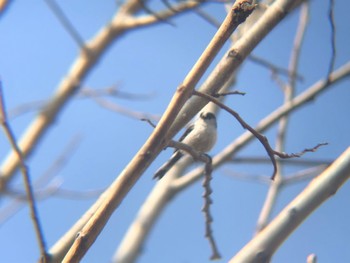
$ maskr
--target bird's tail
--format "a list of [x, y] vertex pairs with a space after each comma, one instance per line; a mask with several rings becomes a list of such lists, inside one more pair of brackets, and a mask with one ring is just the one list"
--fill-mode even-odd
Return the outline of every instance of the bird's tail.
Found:
[[159, 168], [156, 172], [153, 177], [153, 179], [157, 179], [160, 180], [172, 167], [182, 156], [183, 155], [180, 151], [176, 151], [170, 159]]

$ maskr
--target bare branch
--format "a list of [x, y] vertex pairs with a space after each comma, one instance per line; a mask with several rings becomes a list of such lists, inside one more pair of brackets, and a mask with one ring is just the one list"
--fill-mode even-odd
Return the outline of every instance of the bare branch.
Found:
[[200, 8], [196, 8], [195, 10], [194, 8], [194, 13], [195, 13], [206, 21], [210, 24], [214, 26], [215, 28], [219, 28], [221, 24], [221, 23], [204, 11]]
[[[281, 106], [259, 122], [255, 129], [259, 132], [263, 132], [274, 124], [283, 116], [303, 106], [308, 102], [313, 100], [328, 88], [340, 81], [350, 76], [350, 62], [349, 62], [331, 74], [331, 80], [330, 84], [327, 80], [320, 80], [296, 97], [289, 103]], [[249, 131], [243, 134], [234, 141], [213, 158], [213, 167], [215, 168], [223, 164], [229, 160], [249, 142], [255, 138]], [[177, 179], [174, 187], [182, 189], [190, 185], [200, 178], [202, 171], [201, 169], [195, 169], [187, 175]]]
[[215, 240], [213, 236], [212, 226], [213, 218], [210, 211], [210, 207], [212, 203], [212, 200], [210, 196], [212, 192], [211, 185], [210, 187], [210, 182], [212, 179], [212, 160], [210, 156], [206, 154], [206, 163], [204, 177], [202, 185], [203, 185], [204, 189], [203, 197], [204, 199], [204, 204], [202, 210], [204, 214], [205, 218], [205, 236], [209, 241], [210, 246], [212, 251], [212, 254], [210, 258], [212, 260], [217, 260], [221, 258], [220, 254], [217, 247]]
[[[167, 176], [157, 183], [142, 205], [133, 221], [129, 227], [113, 258], [113, 262], [118, 263], [130, 262], [135, 262], [141, 252], [149, 232], [151, 231], [159, 216], [162, 212], [167, 204], [171, 201], [175, 195], [179, 193], [176, 188], [173, 187], [174, 182], [182, 175], [184, 170], [193, 163], [193, 158], [189, 155], [185, 155], [183, 159], [182, 159], [168, 171]], [[235, 75], [234, 73], [228, 81], [227, 81], [222, 89], [222, 92], [230, 89], [235, 82]], [[210, 103], [202, 110], [212, 112], [216, 114], [219, 109], [215, 104]]]
[[[136, 17], [130, 18], [132, 17], [128, 17], [128, 19], [123, 22], [128, 27], [133, 27], [146, 26], [160, 21], [174, 26], [174, 24], [168, 20], [171, 19], [169, 18], [176, 16], [192, 9], [198, 6], [203, 3], [196, 1], [186, 1], [172, 6], [173, 8], [172, 9], [168, 9], [168, 8], [164, 10], [155, 12], [147, 8], [147, 7], [143, 2], [143, 0], [133, 0], [138, 2], [138, 3], [144, 10], [150, 14], [150, 15]], [[173, 10], [171, 10], [176, 8], [177, 12], [173, 12]]]
[[294, 153], [288, 154], [283, 152], [273, 151], [275, 155], [279, 156], [281, 158], [289, 158], [300, 157], [306, 153], [309, 152], [316, 152], [319, 147], [328, 145], [328, 143], [320, 143], [315, 146], [311, 148], [307, 148], [298, 153]]
[[[34, 191], [35, 200], [41, 200], [51, 195], [51, 196], [59, 191], [58, 189], [57, 182], [52, 186], [45, 185], [50, 181], [52, 181], [52, 178], [58, 174], [65, 164], [71, 157], [74, 151], [77, 147], [80, 141], [80, 136], [74, 136], [59, 156], [41, 176], [33, 182], [33, 188], [36, 189], [45, 187], [44, 192], [40, 191]], [[27, 201], [27, 198], [22, 194], [23, 198], [20, 196], [18, 196], [18, 191], [16, 191], [15, 195], [11, 197], [16, 199], [0, 211], [0, 225], [7, 220], [17, 212], [25, 205], [22, 201]], [[12, 191], [11, 189], [6, 189], [2, 194], [11, 196]]]
[[129, 100], [148, 100], [152, 98], [154, 98], [154, 94], [150, 93], [146, 94], [132, 93], [123, 91], [116, 86], [118, 85], [113, 85], [113, 86], [105, 88], [99, 89], [94, 89], [85, 87], [81, 89], [77, 95], [83, 97], [91, 97], [110, 96]]
[[241, 95], [243, 96], [247, 93], [236, 90], [233, 90], [235, 91], [223, 92], [212, 94], [214, 95], [212, 96], [217, 98], [222, 96], [233, 95]]
[[134, 110], [128, 109], [110, 101], [100, 97], [92, 96], [91, 98], [99, 105], [106, 109], [126, 116], [132, 118], [140, 120], [144, 119], [159, 120], [160, 116], [159, 115], [155, 115], [143, 112], [136, 111]]
[[204, 190], [203, 196], [204, 204], [202, 208], [202, 212], [204, 213], [205, 219], [205, 236], [208, 240], [212, 251], [212, 254], [210, 258], [212, 260], [220, 259], [221, 257], [218, 251], [216, 243], [214, 238], [212, 229], [211, 224], [213, 222], [213, 218], [210, 211], [210, 205], [212, 204], [212, 200], [210, 196], [212, 192], [211, 185], [210, 187], [210, 182], [212, 179], [212, 160], [210, 156], [204, 153], [197, 152], [191, 147], [183, 143], [174, 141], [170, 141], [169, 146], [172, 147], [183, 150], [184, 151], [191, 155], [194, 160], [198, 160], [205, 163], [204, 176], [203, 183], [202, 183]]
[[[48, 100], [46, 106], [41, 109], [37, 117], [33, 120], [20, 140], [19, 145], [24, 157], [26, 157], [31, 154], [37, 145], [38, 141], [43, 138], [43, 135], [59, 114], [63, 108], [73, 96], [80, 87], [81, 84], [98, 59], [103, 55], [109, 45], [116, 39], [121, 36], [124, 32], [130, 28], [125, 27], [125, 25], [119, 22], [132, 11], [136, 12], [138, 9], [138, 5], [133, 1], [128, 1], [125, 5], [121, 6], [110, 23], [103, 27], [92, 40], [84, 45], [89, 50], [89, 54], [83, 52], [77, 57], [70, 70], [63, 79], [57, 90], [50, 100]], [[1, 167], [0, 178], [0, 190], [6, 187], [7, 182], [11, 179], [13, 174], [18, 168], [20, 164], [17, 155], [13, 150], [4, 161]]]
[[303, 181], [314, 178], [316, 176], [326, 169], [329, 166], [327, 165], [321, 165], [307, 169], [302, 170], [292, 175], [287, 176], [283, 177], [283, 185], [285, 186], [294, 183], [298, 182]]
[[321, 143], [312, 148], [302, 150], [302, 152], [289, 154], [273, 150], [269, 143], [267, 138], [249, 125], [240, 117], [238, 113], [208, 94], [202, 93], [198, 91], [194, 91], [193, 94], [201, 97], [205, 98], [211, 102], [215, 103], [217, 105], [221, 108], [225, 110], [235, 117], [237, 121], [241, 124], [244, 129], [246, 129], [254, 135], [260, 142], [264, 147], [267, 153], [270, 158], [274, 168], [271, 178], [273, 181], [277, 172], [277, 162], [275, 158], [275, 154], [281, 158], [288, 158], [299, 157], [307, 152], [313, 152], [317, 150], [320, 146], [327, 145], [327, 143]]
[[[275, 65], [268, 61], [264, 59], [253, 54], [250, 54], [247, 59], [257, 64], [267, 68], [271, 70], [273, 75], [277, 74], [290, 75], [290, 71], [289, 70], [279, 66]], [[303, 78], [300, 74], [296, 73], [296, 76], [297, 80], [302, 81], [303, 79]]]
[[[161, 22], [163, 22], [172, 26], [174, 26], [176, 25], [167, 19], [162, 17], [163, 16], [158, 15], [158, 13], [153, 11], [147, 7], [147, 6], [144, 2], [144, 0], [138, 0], [140, 5], [141, 5], [143, 10], [144, 10], [151, 15], [156, 19], [160, 21]], [[173, 11], [172, 8], [169, 8], [170, 11]]]
[[16, 118], [21, 115], [22, 115], [31, 111], [37, 111], [45, 105], [45, 101], [43, 100], [37, 100], [39, 101], [35, 101], [24, 103], [8, 111], [8, 117], [10, 120]]
[[[237, 172], [227, 169], [228, 170], [224, 170], [224, 174], [225, 174], [235, 179], [236, 179], [244, 181], [248, 181], [256, 183], [256, 182], [270, 185], [272, 181], [271, 181], [270, 177], [264, 175], [247, 173]], [[270, 160], [269, 161], [270, 163]]]
[[335, 62], [336, 56], [336, 30], [334, 16], [334, 0], [329, 0], [329, 6], [328, 17], [331, 29], [331, 37], [330, 41], [331, 45], [331, 57], [327, 74], [327, 76], [330, 76], [330, 74], [334, 69]]
[[[99, 89], [83, 88], [79, 90], [76, 96], [78, 98], [97, 98], [101, 97], [108, 96], [130, 100], [147, 100], [153, 97], [152, 93], [146, 94], [131, 93], [122, 91], [115, 86], [111, 86], [111, 87]], [[21, 115], [27, 113], [31, 111], [38, 111], [42, 109], [48, 102], [44, 100], [35, 101], [24, 103], [8, 111], [8, 118], [12, 119], [16, 118]], [[151, 118], [159, 119], [159, 116], [157, 116], [139, 112], [135, 112], [105, 100], [102, 98], [99, 104], [104, 107], [104, 106], [108, 109], [128, 116], [130, 112], [131, 117], [139, 119], [141, 117], [147, 116], [151, 115]]]
[[167, 143], [173, 135], [169, 132], [169, 128], [173, 123], [180, 109], [191, 95], [194, 88], [216, 55], [220, 50], [225, 42], [240, 23], [253, 11], [253, 7], [248, 5], [246, 0], [235, 2], [231, 11], [224, 21], [222, 26], [215, 35], [210, 43], [186, 77], [181, 85], [177, 88], [176, 92], [163, 116], [149, 138], [123, 171], [107, 190], [106, 197], [81, 231], [63, 260], [63, 262], [75, 262], [80, 260], [95, 240], [107, 222], [109, 218], [131, 188], [141, 176], [142, 172], [146, 169]]
[[270, 224], [266, 226], [264, 230], [259, 233], [229, 261], [230, 263], [243, 262], [249, 263], [256, 262], [266, 262], [273, 254], [288, 236], [318, 207], [330, 197], [335, 194], [340, 187], [350, 178], [350, 146], [346, 151], [342, 153], [334, 163], [319, 176], [310, 182], [308, 186], [288, 205], [276, 217]]
[[56, 2], [55, 0], [45, 0], [46, 3], [52, 12], [56, 17], [62, 25], [64, 28], [72, 38], [78, 45], [82, 50], [88, 51], [86, 48], [85, 43], [83, 39], [65, 14], [64, 12]]
[[156, 123], [155, 125], [150, 119], [146, 118], [142, 118], [139, 120], [147, 122], [148, 124], [154, 128], [156, 127]]
[[[278, 0], [273, 3], [264, 13], [259, 20], [254, 23], [245, 34], [234, 43], [226, 54], [222, 58], [198, 90], [203, 93], [210, 94], [215, 94], [221, 89], [232, 75], [240, 66], [243, 61], [263, 38], [289, 13], [302, 1]], [[208, 102], [208, 100], [194, 96], [189, 102], [184, 105], [175, 121], [170, 129], [169, 134], [175, 134], [181, 127], [184, 123], [188, 123]]]
[[[307, 159], [303, 158], [304, 159], [282, 159], [278, 160], [285, 165], [292, 166], [290, 165], [297, 166], [304, 166], [323, 165], [327, 165], [331, 164], [334, 160], [326, 159], [319, 159], [315, 160], [311, 159]], [[265, 157], [252, 156], [248, 157], [235, 157], [227, 161], [237, 164], [265, 164], [270, 163], [270, 160]]]
[[27, 165], [25, 163], [23, 155], [20, 149], [17, 144], [14, 134], [8, 122], [7, 121], [7, 117], [4, 102], [2, 87], [2, 83], [0, 80], [0, 123], [4, 130], [6, 136], [11, 145], [12, 148], [16, 155], [19, 160], [20, 169], [23, 177], [23, 182], [25, 187], [28, 203], [30, 209], [30, 213], [35, 231], [41, 254], [41, 261], [45, 263], [49, 259], [46, 251], [46, 245], [43, 232], [41, 226], [37, 209], [34, 196], [29, 173]]

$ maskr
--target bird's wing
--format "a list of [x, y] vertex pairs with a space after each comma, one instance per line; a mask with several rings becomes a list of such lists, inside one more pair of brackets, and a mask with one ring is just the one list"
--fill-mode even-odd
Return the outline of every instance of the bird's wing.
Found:
[[[194, 124], [191, 124], [186, 130], [181, 137], [180, 136], [179, 142], [182, 142], [185, 138], [186, 137], [192, 132], [194, 128]], [[176, 148], [174, 152], [178, 150]]]
[[174, 153], [170, 159], [157, 170], [153, 177], [155, 179], [161, 179], [172, 167], [183, 155], [180, 151], [178, 151]]
[[179, 142], [182, 142], [185, 137], [191, 132], [192, 132], [194, 128], [194, 124], [191, 124], [186, 130], [182, 136], [180, 137]]

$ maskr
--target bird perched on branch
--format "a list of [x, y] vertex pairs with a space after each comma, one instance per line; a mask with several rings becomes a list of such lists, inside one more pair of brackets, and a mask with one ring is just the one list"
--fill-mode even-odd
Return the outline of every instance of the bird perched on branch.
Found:
[[[195, 151], [201, 153], [205, 153], [209, 151], [214, 145], [216, 141], [217, 135], [217, 124], [215, 115], [211, 112], [207, 112], [203, 111], [200, 114], [198, 119], [191, 125], [188, 128], [182, 136], [179, 141], [191, 147]], [[153, 178], [161, 179], [181, 158], [188, 153], [182, 150], [176, 149], [170, 159], [159, 168], [154, 175]]]

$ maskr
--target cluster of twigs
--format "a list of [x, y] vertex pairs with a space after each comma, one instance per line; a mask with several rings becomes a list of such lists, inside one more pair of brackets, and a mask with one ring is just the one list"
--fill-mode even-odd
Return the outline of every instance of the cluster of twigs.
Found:
[[[284, 159], [289, 158], [300, 157], [307, 152], [313, 152], [317, 150], [321, 146], [327, 145], [327, 143], [320, 143], [312, 148], [307, 148], [298, 153], [292, 153], [290, 154], [282, 152], [279, 152], [273, 149], [270, 145], [267, 138], [252, 127], [246, 122], [244, 120], [238, 113], [218, 100], [214, 97], [204, 93], [198, 91], [194, 91], [194, 95], [200, 96], [217, 105], [221, 108], [225, 110], [235, 117], [237, 121], [241, 124], [244, 129], [246, 129], [254, 135], [260, 142], [264, 147], [268, 155], [271, 160], [274, 169], [271, 178], [273, 181], [277, 172], [277, 162], [275, 158], [275, 155], [279, 157]], [[223, 96], [220, 94], [216, 94], [216, 96]]]

